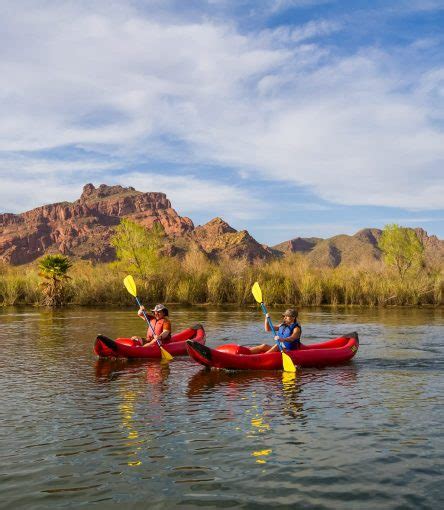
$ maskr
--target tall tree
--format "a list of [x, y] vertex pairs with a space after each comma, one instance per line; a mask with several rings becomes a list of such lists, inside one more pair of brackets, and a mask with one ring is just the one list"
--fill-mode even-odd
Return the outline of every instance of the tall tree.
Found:
[[160, 223], [155, 222], [150, 230], [145, 227], [128, 219], [123, 218], [116, 228], [114, 235], [111, 240], [111, 244], [115, 247], [117, 257], [127, 272], [138, 274], [141, 278], [146, 279], [160, 271], [163, 257], [161, 253], [165, 239], [165, 235], [164, 230]]
[[384, 255], [384, 259], [387, 264], [393, 266], [397, 269], [399, 275], [402, 281], [408, 270], [414, 267], [420, 267], [423, 261], [424, 248], [415, 231], [409, 228], [401, 227], [396, 224], [390, 224], [385, 226], [378, 244]]
[[43, 303], [48, 306], [56, 307], [61, 306], [65, 303], [66, 289], [66, 283], [69, 278], [68, 272], [72, 265], [68, 257], [60, 254], [53, 255], [46, 255], [38, 262], [39, 271], [39, 275], [45, 280], [40, 284], [43, 290]]

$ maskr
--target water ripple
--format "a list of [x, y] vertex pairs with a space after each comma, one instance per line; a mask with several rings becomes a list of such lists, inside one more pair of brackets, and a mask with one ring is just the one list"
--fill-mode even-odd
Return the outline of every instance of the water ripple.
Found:
[[[187, 359], [177, 359], [167, 368], [156, 361], [96, 360], [91, 352], [94, 333], [101, 330], [113, 337], [140, 331], [140, 321], [129, 311], [71, 310], [49, 313], [2, 310], [0, 334], [0, 374], [1, 494], [8, 507], [54, 508], [120, 504], [130, 507], [149, 503], [150, 508], [197, 507], [268, 508], [272, 507], [333, 508], [439, 508], [444, 500], [441, 479], [444, 465], [443, 410], [444, 322], [440, 310], [408, 311], [346, 310], [302, 310], [307, 342], [335, 336], [346, 330], [358, 330], [362, 341], [357, 358], [347, 365], [325, 369], [301, 369], [294, 379], [283, 378], [281, 372], [239, 372], [207, 371]], [[197, 322], [206, 324], [210, 346], [236, 338], [270, 341], [260, 329], [256, 310], [230, 311], [193, 308], [176, 310], [173, 317], [178, 328]]]

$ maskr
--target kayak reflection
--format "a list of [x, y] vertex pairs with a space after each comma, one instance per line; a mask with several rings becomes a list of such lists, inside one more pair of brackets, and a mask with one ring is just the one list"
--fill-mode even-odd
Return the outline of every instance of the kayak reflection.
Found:
[[[302, 391], [301, 380], [297, 374], [271, 370], [255, 371], [241, 371], [209, 370], [203, 369], [193, 375], [188, 381], [187, 396], [191, 399], [199, 399], [204, 395], [213, 393], [217, 387], [224, 388], [224, 392], [227, 398], [235, 401], [243, 398], [248, 394], [252, 398], [252, 393], [263, 402], [270, 397], [275, 402], [282, 402], [282, 413], [298, 419], [304, 420], [308, 417], [303, 413], [303, 406], [301, 397]], [[252, 422], [253, 427], [261, 422]]]
[[95, 375], [96, 381], [100, 383], [113, 381], [118, 378], [133, 376], [139, 374], [143, 374], [146, 382], [150, 384], [157, 384], [165, 382], [170, 374], [170, 370], [169, 365], [163, 364], [156, 362], [148, 362], [142, 359], [138, 360], [130, 360], [122, 358], [111, 359], [103, 358], [98, 358], [95, 363]]
[[266, 370], [262, 371], [238, 371], [212, 370], [202, 369], [194, 374], [188, 381], [187, 397], [191, 398], [207, 393], [217, 386], [224, 386], [241, 392], [243, 388], [249, 385], [254, 384], [259, 380], [263, 383], [271, 386], [273, 383], [281, 378], [281, 373]]

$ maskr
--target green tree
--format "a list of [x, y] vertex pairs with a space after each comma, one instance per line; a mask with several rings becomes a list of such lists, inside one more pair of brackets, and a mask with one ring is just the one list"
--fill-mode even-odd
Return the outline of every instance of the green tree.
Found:
[[414, 267], [420, 267], [423, 261], [423, 256], [424, 248], [415, 231], [409, 228], [405, 228], [395, 224], [390, 224], [385, 226], [378, 244], [379, 247], [383, 253], [385, 262], [389, 265], [394, 266], [397, 270], [402, 281], [408, 270]]
[[111, 244], [116, 250], [116, 254], [119, 261], [124, 267], [127, 272], [136, 274], [146, 280], [161, 270], [164, 257], [162, 256], [161, 252], [164, 246], [165, 237], [165, 233], [161, 224], [157, 222], [149, 229], [128, 219], [122, 219], [119, 225], [116, 227], [114, 235], [111, 240]]
[[40, 284], [43, 290], [43, 303], [47, 306], [57, 307], [65, 304], [66, 290], [66, 284], [68, 279], [70, 279], [68, 272], [72, 265], [68, 257], [60, 254], [54, 255], [46, 255], [38, 262], [39, 272], [39, 276], [45, 279]]

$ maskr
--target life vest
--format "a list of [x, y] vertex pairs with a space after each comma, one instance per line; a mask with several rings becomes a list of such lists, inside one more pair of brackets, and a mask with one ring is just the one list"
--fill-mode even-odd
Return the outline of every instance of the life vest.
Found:
[[[170, 325], [170, 321], [169, 320], [164, 318], [162, 319], [157, 320], [153, 317], [150, 321], [151, 326], [154, 330], [154, 332], [157, 336], [161, 334], [166, 328], [164, 328], [165, 324], [166, 323]], [[153, 331], [150, 326], [149, 328], [148, 326], [147, 335], [147, 339], [149, 340], [153, 339]], [[171, 331], [169, 331], [169, 335], [165, 338], [162, 338], [162, 343], [168, 343], [171, 338]]]
[[[289, 325], [284, 323], [280, 325], [277, 333], [279, 337], [283, 339], [291, 337], [296, 327], [300, 328], [302, 334], [302, 328], [298, 322], [295, 322]], [[286, 349], [291, 350], [298, 349], [300, 344], [300, 339], [289, 342], [282, 341], [282, 343]]]

